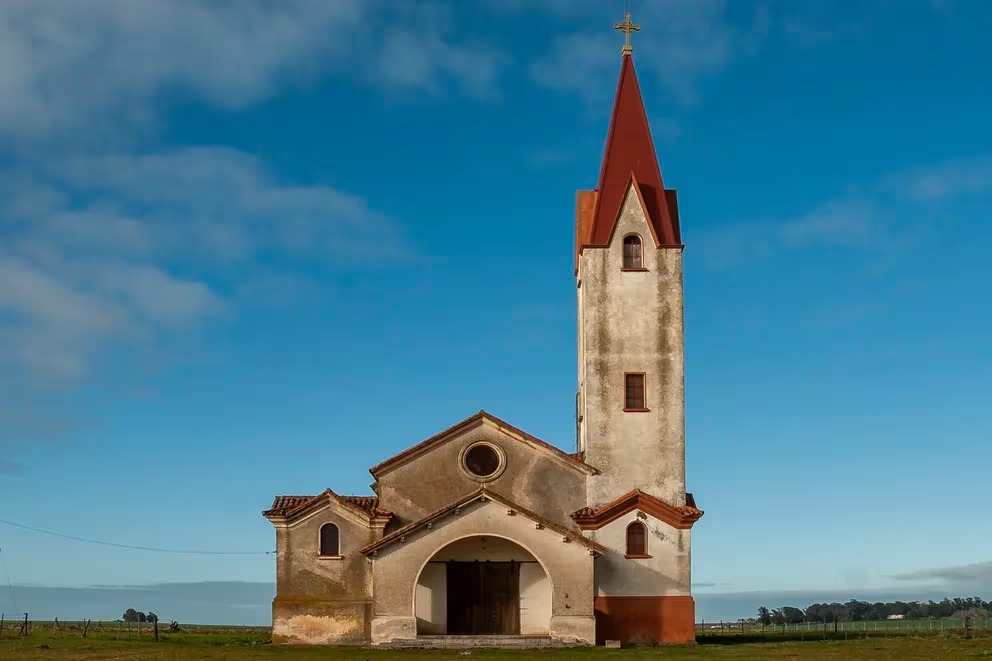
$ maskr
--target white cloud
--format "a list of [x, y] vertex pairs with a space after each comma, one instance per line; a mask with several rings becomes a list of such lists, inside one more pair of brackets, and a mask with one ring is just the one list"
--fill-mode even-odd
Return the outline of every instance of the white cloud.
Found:
[[51, 135], [119, 139], [121, 126], [136, 126], [152, 121], [168, 95], [190, 98], [223, 108], [240, 109], [263, 100], [292, 82], [329, 70], [362, 83], [393, 89], [437, 90], [442, 79], [476, 95], [493, 84], [501, 57], [492, 49], [474, 42], [464, 45], [453, 42], [442, 10], [423, 2], [397, 12], [397, 5], [380, 0], [245, 0], [235, 3], [204, 0], [97, 0], [70, 3], [61, 0], [5, 0], [0, 6], [0, 135], [28, 141]]
[[889, 237], [887, 225], [881, 220], [881, 213], [869, 203], [862, 200], [833, 200], [822, 205], [800, 218], [785, 223], [778, 228], [778, 236], [783, 243], [794, 246], [821, 245], [868, 247], [880, 244]]
[[719, 269], [784, 251], [821, 247], [868, 251], [874, 254], [894, 253], [932, 237], [941, 226], [954, 222], [953, 203], [974, 196], [992, 194], [992, 157], [981, 156], [951, 160], [939, 165], [918, 168], [881, 177], [876, 184], [863, 191], [826, 201], [808, 212], [792, 219], [746, 222], [708, 228], [689, 241], [696, 245], [708, 266]]
[[933, 201], [965, 195], [974, 195], [992, 192], [992, 156], [985, 155], [971, 158], [956, 159], [932, 168], [923, 168], [885, 178], [878, 188], [882, 190], [904, 195], [917, 200], [926, 201]]
[[[188, 332], [234, 311], [242, 293], [284, 295], [287, 289], [307, 280], [293, 271], [316, 261], [344, 268], [370, 254], [404, 257], [411, 250], [393, 220], [371, 209], [363, 199], [322, 185], [292, 185], [279, 181], [250, 155], [224, 148], [190, 148], [155, 154], [65, 158], [27, 172], [0, 172], [0, 191], [18, 191], [18, 195], [0, 196], [0, 371], [18, 376], [17, 382], [45, 386], [65, 386], [86, 378], [102, 352], [124, 343], [131, 347], [153, 347], [158, 339]], [[255, 265], [262, 256], [287, 265], [284, 273], [262, 270]], [[0, 382], [0, 396], [18, 383]], [[18, 185], [30, 177], [31, 185]]]
[[[632, 35], [634, 54], [640, 72], [656, 76], [681, 102], [690, 103], [696, 99], [698, 79], [723, 69], [740, 51], [750, 48], [753, 38], [764, 31], [763, 13], [757, 14], [750, 30], [741, 30], [732, 25], [726, 14], [726, 3], [722, 0], [658, 0], [639, 5], [631, 19], [641, 26], [641, 31]], [[616, 8], [582, 0], [571, 2], [554, 2], [538, 5], [538, 9], [566, 19], [580, 19], [586, 26], [594, 21], [597, 27], [560, 35], [553, 39], [549, 54], [531, 64], [531, 73], [536, 81], [551, 88], [599, 97], [612, 81], [618, 67], [622, 36], [609, 28], [623, 17]], [[527, 6], [522, 3], [515, 9], [522, 10]]]
[[[81, 422], [73, 387], [103, 374], [98, 367], [104, 355], [126, 347], [129, 359], [156, 352], [169, 338], [186, 337], [203, 325], [238, 313], [241, 306], [314, 294], [307, 268], [314, 264], [343, 270], [370, 256], [409, 257], [410, 249], [397, 224], [360, 197], [327, 185], [281, 181], [254, 156], [226, 147], [140, 149], [173, 103], [199, 103], [231, 111], [250, 107], [293, 86], [329, 74], [386, 92], [461, 92], [480, 97], [492, 93], [505, 57], [497, 50], [456, 32], [450, 7], [437, 3], [398, 4], [380, 0], [241, 0], [87, 0], [5, 0], [0, 3], [0, 265], [0, 450], [40, 438], [57, 438]], [[8, 452], [0, 469], [12, 467]]]

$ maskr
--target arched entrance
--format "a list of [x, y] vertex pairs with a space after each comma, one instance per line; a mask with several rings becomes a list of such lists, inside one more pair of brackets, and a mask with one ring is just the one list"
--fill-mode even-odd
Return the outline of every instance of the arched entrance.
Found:
[[544, 568], [534, 555], [517, 543], [502, 537], [483, 535], [474, 535], [457, 540], [438, 550], [424, 566], [416, 583], [415, 608], [418, 635], [547, 635], [550, 630], [552, 599], [552, 584]]

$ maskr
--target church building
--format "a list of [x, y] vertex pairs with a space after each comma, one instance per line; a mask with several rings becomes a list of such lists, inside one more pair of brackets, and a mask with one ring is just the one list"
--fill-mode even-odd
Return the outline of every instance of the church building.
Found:
[[593, 645], [618, 640], [625, 644], [694, 642], [694, 602], [691, 593], [691, 527], [703, 515], [686, 489], [682, 243], [676, 191], [664, 187], [632, 59], [630, 32], [637, 29], [628, 16], [616, 27], [626, 32], [618, 84], [597, 188], [576, 194], [575, 248], [578, 324], [577, 448], [569, 453], [482, 410], [370, 468], [374, 496], [341, 495], [330, 489], [312, 496], [278, 496], [264, 515], [276, 529], [276, 594], [273, 604], [273, 640], [287, 643], [428, 646], [459, 638], [465, 644]]

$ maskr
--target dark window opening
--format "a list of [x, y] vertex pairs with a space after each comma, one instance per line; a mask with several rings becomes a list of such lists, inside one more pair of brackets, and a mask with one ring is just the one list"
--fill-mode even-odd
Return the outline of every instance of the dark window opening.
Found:
[[626, 556], [647, 556], [646, 537], [646, 527], [641, 523], [636, 521], [627, 526], [626, 537]]
[[645, 376], [642, 372], [633, 374], [629, 373], [625, 375], [625, 401], [624, 408], [628, 410], [645, 410]]
[[500, 465], [500, 458], [495, 449], [487, 445], [476, 445], [467, 452], [465, 458], [465, 464], [467, 469], [474, 475], [478, 477], [487, 477], [496, 473]]
[[327, 523], [322, 526], [320, 530], [320, 555], [325, 556], [340, 556], [340, 537], [338, 527], [332, 523]]
[[637, 236], [632, 235], [624, 238], [623, 245], [623, 268], [628, 269], [638, 269], [643, 268], [642, 255], [642, 246], [641, 239]]

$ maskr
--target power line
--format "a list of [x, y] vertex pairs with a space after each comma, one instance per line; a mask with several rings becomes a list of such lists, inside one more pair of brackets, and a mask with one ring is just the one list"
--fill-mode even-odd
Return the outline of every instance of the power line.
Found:
[[6, 578], [8, 584], [8, 588], [11, 596], [11, 601], [15, 612], [17, 611], [16, 598], [14, 591], [7, 568], [1, 547], [0, 550], [0, 563], [2, 565]]
[[13, 522], [0, 519], [0, 523], [27, 530], [81, 542], [128, 549], [153, 552], [196, 555], [272, 555], [276, 551], [267, 551], [263, 552], [257, 551], [217, 551], [185, 550], [161, 548], [130, 545], [78, 537], [57, 532], [36, 528]]

